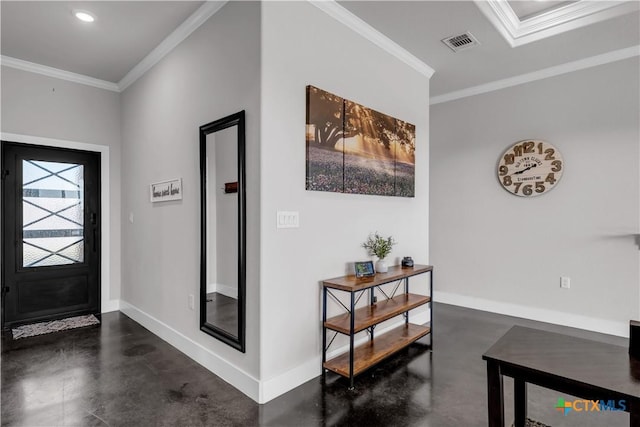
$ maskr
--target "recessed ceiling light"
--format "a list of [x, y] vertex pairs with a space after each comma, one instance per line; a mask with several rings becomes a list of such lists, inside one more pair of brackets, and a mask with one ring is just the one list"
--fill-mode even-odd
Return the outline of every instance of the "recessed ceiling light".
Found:
[[73, 15], [78, 19], [84, 22], [94, 22], [95, 20], [95, 16], [89, 12], [82, 10], [73, 10]]

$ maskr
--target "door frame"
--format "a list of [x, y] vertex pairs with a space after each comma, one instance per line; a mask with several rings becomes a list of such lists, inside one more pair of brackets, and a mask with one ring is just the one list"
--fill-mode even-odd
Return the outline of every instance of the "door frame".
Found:
[[[110, 256], [111, 242], [110, 211], [110, 176], [109, 171], [110, 159], [109, 155], [110, 147], [103, 145], [92, 144], [79, 142], [34, 136], [1, 132], [0, 139], [15, 142], [33, 145], [45, 146], [55, 148], [64, 148], [97, 152], [101, 154], [100, 166], [101, 192], [100, 198], [101, 208], [101, 246], [100, 277], [101, 288], [100, 291], [100, 312], [102, 313], [119, 310], [119, 300], [111, 300], [111, 283], [110, 276], [111, 260]], [[0, 187], [0, 197], [2, 191]]]

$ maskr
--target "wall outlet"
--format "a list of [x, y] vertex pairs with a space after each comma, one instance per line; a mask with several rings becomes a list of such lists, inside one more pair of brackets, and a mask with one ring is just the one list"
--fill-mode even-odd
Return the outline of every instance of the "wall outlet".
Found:
[[566, 289], [570, 289], [570, 277], [561, 277], [560, 280], [560, 287]]
[[189, 294], [188, 299], [188, 305], [189, 309], [193, 311], [194, 309], [194, 296], [193, 294]]

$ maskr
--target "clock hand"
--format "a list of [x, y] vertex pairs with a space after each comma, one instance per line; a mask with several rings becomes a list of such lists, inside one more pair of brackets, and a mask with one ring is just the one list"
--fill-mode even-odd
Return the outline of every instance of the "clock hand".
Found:
[[524, 172], [529, 170], [537, 166], [537, 164], [534, 164], [524, 169], [513, 173], [513, 175], [520, 174], [524, 173]]

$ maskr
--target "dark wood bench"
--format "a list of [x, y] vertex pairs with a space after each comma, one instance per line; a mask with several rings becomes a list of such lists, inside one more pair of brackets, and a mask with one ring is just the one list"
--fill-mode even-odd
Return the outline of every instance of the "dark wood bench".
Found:
[[630, 413], [630, 427], [640, 427], [640, 360], [630, 356], [627, 347], [618, 346], [530, 328], [514, 326], [482, 356], [487, 362], [488, 401], [489, 427], [501, 427], [505, 425], [504, 412], [503, 375], [514, 378], [515, 427], [524, 427], [527, 413], [527, 401], [526, 384], [530, 383], [588, 400], [604, 402], [614, 402], [618, 409], [624, 410]]

